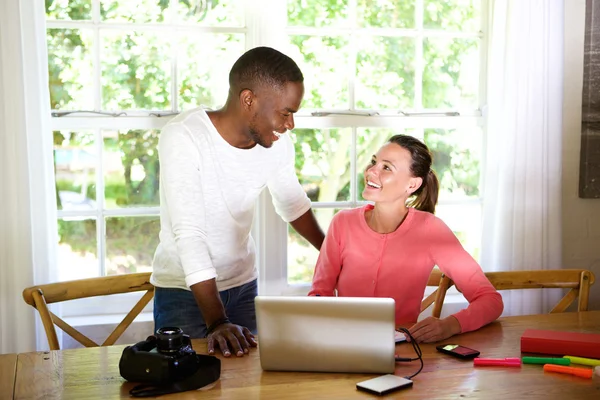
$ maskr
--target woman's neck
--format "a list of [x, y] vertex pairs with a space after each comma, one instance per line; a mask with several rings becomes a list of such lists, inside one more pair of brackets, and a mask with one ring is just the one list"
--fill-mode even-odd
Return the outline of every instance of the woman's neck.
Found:
[[408, 209], [403, 202], [403, 204], [397, 205], [384, 206], [376, 203], [372, 210], [368, 210], [365, 214], [366, 221], [371, 229], [378, 233], [385, 234], [395, 232], [405, 219], [408, 213]]

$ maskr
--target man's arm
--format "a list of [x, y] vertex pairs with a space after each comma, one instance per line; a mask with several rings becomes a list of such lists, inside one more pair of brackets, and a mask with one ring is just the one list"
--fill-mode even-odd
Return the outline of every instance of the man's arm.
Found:
[[215, 279], [212, 279], [200, 282], [193, 285], [190, 288], [193, 294], [197, 304], [200, 309], [207, 327], [211, 326], [216, 322], [225, 319], [227, 316], [218, 291]]
[[290, 223], [295, 230], [306, 239], [318, 250], [320, 250], [325, 237], [325, 236], [316, 219], [311, 209], [310, 209], [295, 220], [290, 222]]
[[274, 169], [274, 173], [267, 183], [277, 213], [281, 216], [284, 221], [289, 222], [296, 231], [310, 242], [316, 249], [320, 249], [324, 239], [324, 235], [316, 220], [311, 208], [311, 202], [298, 180], [295, 169], [295, 155], [294, 146], [288, 135], [283, 135], [280, 140], [285, 152], [282, 156], [280, 164], [278, 168]]
[[237, 356], [242, 356], [249, 351], [249, 347], [256, 347], [256, 342], [254, 337], [248, 328], [239, 326], [231, 323], [227, 318], [218, 290], [215, 279], [214, 278], [209, 280], [200, 282], [195, 284], [190, 287], [197, 304], [200, 309], [209, 332], [208, 341], [208, 350], [209, 354], [214, 354], [216, 344], [218, 344], [224, 356], [229, 357], [233, 351]]

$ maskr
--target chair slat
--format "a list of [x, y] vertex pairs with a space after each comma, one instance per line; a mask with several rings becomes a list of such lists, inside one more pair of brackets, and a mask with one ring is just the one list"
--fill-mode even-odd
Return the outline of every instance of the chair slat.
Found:
[[589, 287], [594, 281], [594, 276], [590, 271], [577, 269], [562, 269], [558, 270], [534, 270], [489, 272], [485, 273], [486, 276], [497, 290], [533, 289], [546, 288], [556, 288], [571, 289], [549, 312], [554, 313], [565, 312], [575, 299], [579, 298], [578, 305], [578, 311], [583, 311], [587, 310], [589, 294]]
[[579, 294], [579, 289], [571, 289], [554, 307], [550, 312], [551, 313], [560, 313], [565, 311], [572, 303], [577, 297]]
[[420, 311], [422, 312], [426, 310], [427, 308], [433, 304], [435, 300], [439, 289], [437, 289], [428, 296], [421, 302], [421, 307]]
[[432, 311], [432, 316], [436, 318], [440, 318], [445, 297], [447, 291], [453, 284], [452, 280], [448, 276], [443, 275], [440, 281], [438, 291], [437, 289], [436, 298], [434, 304], [434, 308]]
[[514, 271], [488, 272], [485, 274], [488, 278], [493, 283], [497, 290], [516, 289], [539, 288], [575, 288], [579, 287], [580, 277], [583, 270], [563, 269], [565, 270], [532, 270]]
[[58, 341], [57, 335], [55, 330], [52, 318], [46, 304], [43, 293], [41, 289], [38, 289], [31, 292], [31, 298], [34, 303], [34, 307], [38, 310], [42, 321], [49, 344], [50, 350], [59, 350], [60, 348]]
[[588, 309], [589, 293], [590, 287], [594, 282], [593, 275], [588, 271], [583, 271], [581, 278], [580, 287], [580, 291], [578, 303], [578, 311], [587, 311]]
[[60, 328], [66, 333], [70, 335], [70, 336], [81, 344], [87, 347], [100, 347], [97, 343], [87, 337], [60, 318], [52, 313], [52, 316], [55, 324]]
[[98, 347], [98, 344], [48, 310], [47, 304], [84, 298], [142, 291], [147, 291], [107, 338], [103, 345], [113, 345], [154, 296], [154, 287], [150, 282], [150, 273], [135, 273], [115, 276], [86, 279], [35, 286], [27, 288], [23, 291], [24, 301], [38, 310], [48, 339], [50, 349], [55, 350], [60, 349], [56, 333], [55, 325], [86, 347]]
[[432, 316], [439, 318], [446, 293], [449, 287], [453, 286], [453, 282], [440, 271], [439, 268], [434, 268], [431, 273], [428, 279], [427, 286], [437, 286], [437, 289], [425, 298], [421, 303], [420, 312], [423, 312], [433, 304]]
[[149, 302], [153, 297], [155, 291], [152, 290], [145, 293], [142, 297], [130, 311], [121, 322], [113, 331], [101, 346], [113, 345], [137, 316]]
[[43, 288], [45, 300], [47, 304], [76, 299], [131, 292], [152, 290], [153, 286], [149, 281], [150, 273], [137, 273], [135, 274], [129, 274], [78, 280], [48, 284], [26, 289], [23, 295], [26, 301], [31, 305], [28, 300], [29, 296], [27, 292], [38, 287]]

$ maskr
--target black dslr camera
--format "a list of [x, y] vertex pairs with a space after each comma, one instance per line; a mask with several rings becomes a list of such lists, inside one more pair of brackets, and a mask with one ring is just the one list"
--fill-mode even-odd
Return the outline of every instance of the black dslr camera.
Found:
[[190, 339], [180, 328], [172, 327], [165, 327], [157, 330], [156, 335], [148, 337], [146, 340], [125, 348], [119, 363], [120, 375], [128, 381], [144, 383], [131, 390], [130, 394], [135, 397], [146, 397], [197, 389], [218, 380], [220, 376], [220, 360], [213, 356], [199, 355], [193, 350]]

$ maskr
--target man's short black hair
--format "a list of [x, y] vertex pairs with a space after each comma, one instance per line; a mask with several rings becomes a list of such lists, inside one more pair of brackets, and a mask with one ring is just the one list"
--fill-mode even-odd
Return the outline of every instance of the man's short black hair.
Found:
[[245, 89], [253, 89], [264, 84], [279, 88], [290, 82], [303, 82], [304, 80], [302, 72], [296, 63], [288, 56], [270, 47], [256, 47], [243, 54], [234, 64], [230, 72], [229, 77], [230, 90], [239, 93]]

